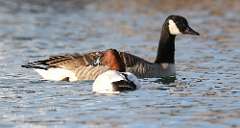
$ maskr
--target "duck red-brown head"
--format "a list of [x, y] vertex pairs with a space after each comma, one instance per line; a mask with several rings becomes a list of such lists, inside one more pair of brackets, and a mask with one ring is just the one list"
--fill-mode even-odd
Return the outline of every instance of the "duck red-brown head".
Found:
[[125, 72], [126, 71], [124, 62], [122, 60], [120, 56], [118, 51], [115, 49], [109, 49], [103, 52], [102, 61], [101, 60], [102, 65], [106, 65], [107, 66], [112, 70], [116, 70], [121, 72]]

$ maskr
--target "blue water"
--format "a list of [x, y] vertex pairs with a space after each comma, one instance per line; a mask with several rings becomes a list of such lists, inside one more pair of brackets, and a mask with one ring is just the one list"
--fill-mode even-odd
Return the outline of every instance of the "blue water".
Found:
[[[143, 128], [147, 127], [152, 128], [181, 128], [192, 127], [201, 128], [203, 127], [216, 128], [240, 127], [240, 73], [240, 40], [239, 36], [240, 30], [239, 24], [240, 22], [239, 13], [230, 10], [221, 16], [214, 16], [209, 14], [208, 10], [198, 11], [194, 11], [179, 10], [175, 12], [161, 12], [150, 14], [139, 13], [130, 11], [121, 12], [115, 11], [105, 11], [99, 10], [93, 7], [71, 11], [59, 12], [49, 8], [43, 11], [35, 12], [27, 9], [30, 8], [36, 8], [25, 5], [23, 9], [18, 11], [12, 11], [11, 6], [15, 6], [14, 2], [7, 2], [7, 6], [3, 6], [0, 10], [0, 110], [0, 127], [17, 127], [21, 128], [36, 127], [66, 127], [70, 128], [81, 127], [130, 127]], [[176, 40], [176, 58], [177, 74], [176, 79], [173, 83], [168, 83], [171, 78], [165, 79], [156, 78], [146, 79], [141, 79], [142, 88], [136, 91], [124, 93], [117, 95], [105, 95], [95, 94], [91, 92], [92, 81], [64, 82], [57, 82], [42, 80], [40, 76], [31, 70], [21, 68], [20, 65], [30, 61], [46, 58], [51, 55], [70, 53], [83, 53], [110, 48], [115, 48], [122, 51], [127, 51], [147, 59], [153, 61], [155, 57], [162, 23], [167, 15], [176, 13], [183, 15], [189, 19], [190, 25], [202, 34], [198, 37], [188, 36], [179, 36]]]

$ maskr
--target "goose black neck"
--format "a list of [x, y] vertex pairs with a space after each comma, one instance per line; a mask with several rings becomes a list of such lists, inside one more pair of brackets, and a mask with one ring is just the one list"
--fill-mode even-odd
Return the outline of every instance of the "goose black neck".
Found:
[[159, 42], [158, 51], [157, 56], [155, 62], [156, 63], [160, 64], [161, 63], [170, 63], [174, 64], [175, 62], [175, 37], [176, 37], [175, 35], [171, 35], [169, 32], [167, 24], [164, 24], [162, 29], [161, 36]]

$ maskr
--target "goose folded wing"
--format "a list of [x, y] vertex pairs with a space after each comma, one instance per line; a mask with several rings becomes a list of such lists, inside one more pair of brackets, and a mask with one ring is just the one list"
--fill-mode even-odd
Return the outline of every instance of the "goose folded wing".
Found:
[[123, 60], [125, 65], [127, 66], [125, 67], [133, 67], [137, 65], [137, 64], [146, 63], [144, 64], [149, 64], [151, 63], [139, 57], [126, 52], [120, 52], [120, 56], [122, 60]]
[[52, 56], [47, 59], [43, 60], [36, 61], [27, 63], [26, 65], [22, 65], [22, 67], [29, 68], [33, 68], [46, 69], [46, 70], [50, 68], [63, 68], [73, 70], [79, 67], [80, 66], [88, 66], [93, 64], [99, 57], [99, 56], [98, 52], [90, 52], [92, 53], [80, 54], [68, 54], [56, 56]]

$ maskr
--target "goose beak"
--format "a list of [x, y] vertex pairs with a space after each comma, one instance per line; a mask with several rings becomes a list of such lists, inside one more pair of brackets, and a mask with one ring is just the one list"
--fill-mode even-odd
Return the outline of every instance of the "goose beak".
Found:
[[188, 26], [184, 32], [182, 33], [185, 34], [197, 35], [201, 35], [199, 33], [194, 30], [190, 27]]

